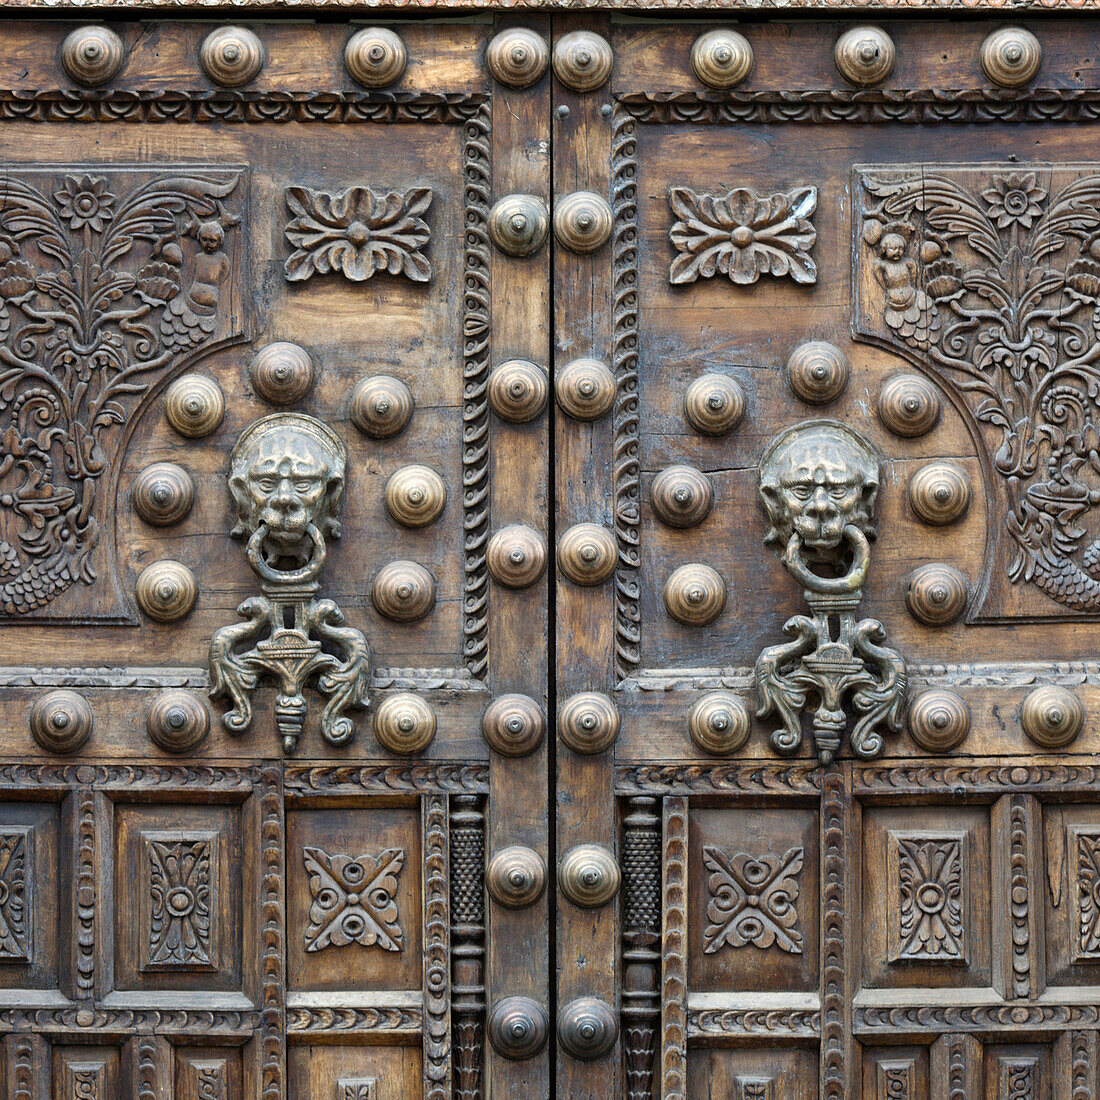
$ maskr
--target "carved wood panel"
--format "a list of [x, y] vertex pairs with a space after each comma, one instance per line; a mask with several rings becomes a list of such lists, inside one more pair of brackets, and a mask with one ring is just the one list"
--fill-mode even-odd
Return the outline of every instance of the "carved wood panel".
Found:
[[[499, 904], [486, 893], [493, 857], [510, 847], [545, 877], [548, 849], [546, 594], [549, 256], [543, 241], [525, 257], [494, 242], [493, 204], [514, 193], [549, 201], [547, 21], [534, 16], [517, 41], [507, 22], [361, 25], [286, 20], [230, 26], [212, 22], [6, 22], [0, 69], [0, 962], [0, 1097], [22, 1100], [372, 1100], [549, 1094], [549, 976], [546, 890]], [[516, 996], [533, 1008], [492, 1031], [493, 1012]], [[517, 1025], [536, 1040], [521, 1057], [512, 1050]]]
[[[599, 866], [594, 845], [618, 855], [623, 883], [600, 907], [559, 904], [560, 1089], [567, 1095], [772, 1098], [1095, 1097], [1098, 1092], [1095, 944], [1095, 630], [1093, 616], [1097, 212], [1090, 122], [1095, 116], [1095, 74], [1077, 38], [1093, 29], [1083, 22], [1001, 23], [634, 23], [574, 13], [556, 20], [555, 149], [555, 209], [607, 202], [608, 234], [598, 249], [578, 249], [560, 232], [556, 254], [559, 786], [558, 847], [567, 866]], [[618, 1044], [583, 1052], [565, 1038], [593, 1015], [592, 998], [619, 1009]], [[609, 60], [605, 84], [585, 92], [575, 62], [599, 57], [602, 40]], [[582, 403], [579, 379], [608, 390], [598, 410]]]

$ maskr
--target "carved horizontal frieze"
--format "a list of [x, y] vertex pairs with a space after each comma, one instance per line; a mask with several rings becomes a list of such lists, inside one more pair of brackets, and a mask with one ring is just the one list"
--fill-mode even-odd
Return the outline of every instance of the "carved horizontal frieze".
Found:
[[287, 1006], [287, 1031], [292, 1035], [302, 1035], [309, 1038], [323, 1034], [356, 1035], [367, 1033], [406, 1036], [419, 1033], [423, 1025], [423, 1011], [421, 1007], [321, 1007]]
[[704, 1009], [689, 1005], [687, 1020], [689, 1041], [707, 1037], [789, 1039], [817, 1039], [820, 1033], [820, 1010], [805, 1008], [750, 1008]]
[[259, 1022], [259, 1012], [251, 1010], [211, 1010], [195, 1008], [135, 1008], [68, 1005], [54, 1008], [0, 1008], [0, 1033], [33, 1031], [40, 1033], [72, 1032], [94, 1034], [98, 1043], [111, 1034], [125, 1034], [138, 1031], [204, 1038], [208, 1036], [243, 1041], [250, 1037]]
[[386, 766], [362, 765], [309, 766], [292, 764], [286, 766], [284, 773], [284, 787], [288, 801], [296, 798], [319, 794], [332, 795], [352, 795], [365, 793], [445, 791], [459, 793], [480, 793], [488, 790], [489, 769], [485, 764], [417, 764]]
[[771, 764], [717, 765], [713, 764], [641, 765], [616, 768], [616, 790], [621, 794], [728, 793], [818, 796], [821, 789], [821, 771], [815, 762], [801, 764]]
[[852, 1015], [854, 1032], [858, 1037], [879, 1034], [922, 1034], [945, 1032], [986, 1032], [1022, 1035], [1037, 1031], [1056, 1032], [1067, 1028], [1096, 1027], [1100, 1020], [1100, 1008], [1095, 1004], [1079, 1004], [1067, 1005], [1024, 1003], [999, 1004], [981, 1005], [932, 1005], [880, 1007], [876, 1006], [854, 1006]]
[[56, 764], [0, 763], [0, 791], [11, 789], [80, 787], [103, 790], [123, 789], [130, 790], [196, 790], [242, 797], [251, 791], [258, 774], [256, 769], [200, 765]]
[[1100, 781], [1100, 767], [1085, 763], [1002, 763], [1004, 764], [863, 766], [853, 768], [853, 790], [856, 795], [938, 794], [945, 796], [962, 792], [981, 795], [998, 795], [1010, 790], [1041, 792], [1048, 791], [1074, 796], [1095, 792]]

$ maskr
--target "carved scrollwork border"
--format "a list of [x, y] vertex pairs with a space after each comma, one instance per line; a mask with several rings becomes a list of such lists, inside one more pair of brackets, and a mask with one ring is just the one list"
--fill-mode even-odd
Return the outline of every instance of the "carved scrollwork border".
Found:
[[642, 124], [676, 124], [723, 125], [791, 123], [812, 124], [892, 123], [909, 125], [1026, 122], [1086, 122], [1100, 119], [1100, 89], [1061, 90], [1051, 89], [1012, 91], [989, 89], [927, 89], [899, 90], [822, 90], [735, 92], [721, 94], [698, 92], [661, 93], [627, 92], [617, 94], [616, 107]]
[[636, 765], [616, 767], [615, 786], [617, 794], [692, 795], [704, 794], [779, 795], [818, 798], [822, 789], [822, 772], [814, 761], [793, 764], [771, 763], [731, 765], [715, 764]]
[[284, 772], [284, 790], [288, 804], [299, 798], [319, 795], [354, 796], [370, 793], [420, 793], [427, 792], [468, 793], [487, 793], [489, 788], [489, 769], [486, 764], [446, 764], [370, 765], [334, 765], [330, 766], [286, 765]]
[[688, 1036], [690, 1040], [719, 1036], [725, 1039], [765, 1038], [769, 1040], [790, 1039], [816, 1039], [820, 1036], [821, 1018], [820, 1010], [795, 1008], [785, 1009], [754, 1008], [736, 1009], [702, 1009], [689, 1007], [687, 1018]]
[[640, 623], [638, 570], [640, 562], [640, 481], [638, 451], [639, 445], [639, 389], [637, 163], [636, 121], [633, 116], [617, 107], [613, 114], [611, 153], [611, 191], [614, 220], [612, 255], [613, 325], [612, 367], [616, 386], [613, 420], [613, 520], [618, 553], [614, 576], [615, 594], [615, 674], [618, 681], [625, 679], [640, 662]]
[[420, 1035], [423, 1022], [423, 1010], [418, 1007], [314, 1007], [290, 1006], [287, 1010], [287, 1029], [289, 1037], [309, 1040], [322, 1035], [358, 1035], [363, 1034], [411, 1037]]
[[225, 123], [381, 123], [412, 122], [460, 125], [484, 112], [488, 96], [481, 93], [391, 93], [266, 91], [260, 92], [221, 90], [108, 91], [47, 89], [30, 91], [4, 89], [0, 91], [0, 121], [15, 120], [44, 122]]
[[1100, 1021], [1100, 1007], [1093, 1005], [1056, 1005], [1022, 1004], [1012, 1003], [971, 1006], [934, 1005], [912, 1006], [864, 1006], [853, 1009], [853, 1031], [856, 1037], [889, 1034], [922, 1034], [948, 1032], [991, 1032], [1025, 1036], [1036, 1030], [1055, 1031], [1078, 1027], [1095, 1028]]

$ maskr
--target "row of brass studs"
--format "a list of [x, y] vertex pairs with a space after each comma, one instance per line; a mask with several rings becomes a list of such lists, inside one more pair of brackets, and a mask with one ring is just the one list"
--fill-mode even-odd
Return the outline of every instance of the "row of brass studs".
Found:
[[[54, 754], [71, 754], [83, 747], [92, 736], [95, 724], [91, 706], [80, 693], [60, 688], [37, 698], [29, 713], [29, 730], [40, 747]], [[1063, 749], [1083, 732], [1086, 714], [1079, 696], [1064, 687], [1046, 684], [1031, 691], [1020, 708], [1020, 723], [1028, 738], [1043, 749]], [[743, 698], [729, 691], [713, 691], [699, 698], [688, 715], [688, 736], [702, 751], [715, 756], [731, 756], [747, 742], [752, 724]], [[200, 698], [188, 690], [174, 689], [158, 695], [146, 715], [148, 737], [162, 750], [176, 754], [191, 751], [205, 739], [211, 727], [207, 708]], [[957, 693], [944, 689], [928, 689], [912, 700], [908, 726], [915, 741], [929, 752], [940, 754], [957, 747], [970, 731], [970, 708]], [[602, 753], [616, 741], [622, 717], [612, 700], [599, 692], [582, 692], [564, 701], [557, 724], [563, 740], [573, 751], [586, 755]], [[401, 755], [415, 755], [427, 748], [436, 735], [436, 716], [428, 703], [416, 694], [401, 692], [384, 698], [374, 717], [374, 733], [384, 748]], [[508, 695], [496, 699], [483, 716], [483, 729], [489, 745], [504, 756], [521, 756], [532, 752], [544, 738], [545, 717], [537, 703], [526, 696]], [[563, 892], [578, 906], [594, 907], [608, 903], [618, 890], [619, 876], [613, 857], [599, 846], [584, 845], [567, 854], [558, 875]], [[540, 876], [533, 859], [516, 857], [524, 874], [514, 874], [513, 860], [503, 860], [491, 891], [501, 903], [516, 908], [534, 903], [543, 891], [545, 868]]]
[[[200, 46], [199, 63], [212, 83], [235, 88], [250, 83], [259, 75], [265, 62], [264, 46], [254, 31], [229, 25], [211, 32]], [[343, 60], [349, 75], [360, 85], [371, 88], [389, 87], [401, 78], [408, 64], [408, 50], [399, 36], [389, 29], [376, 27], [357, 30], [346, 43]], [[709, 88], [730, 89], [746, 81], [754, 66], [753, 46], [744, 35], [729, 29], [716, 29], [701, 35], [692, 46], [689, 62], [696, 77]], [[74, 81], [90, 86], [104, 85], [118, 76], [126, 59], [122, 42], [116, 32], [103, 26], [85, 26], [72, 31], [62, 44], [61, 57], [65, 70]], [[884, 82], [895, 69], [896, 46], [887, 32], [875, 26], [856, 26], [842, 32], [834, 47], [834, 62], [839, 73], [852, 84], [867, 87]], [[1041, 44], [1029, 30], [1007, 26], [988, 35], [978, 53], [983, 72], [993, 84], [1010, 88], [1024, 86], [1038, 74], [1042, 58]], [[591, 92], [603, 86], [612, 74], [613, 54], [608, 41], [595, 33], [580, 31], [561, 36], [553, 50], [553, 68], [560, 82], [576, 92]], [[496, 80], [511, 87], [526, 88], [543, 78], [550, 55], [544, 38], [525, 28], [511, 28], [495, 36], [486, 49], [486, 64]]]
[[[875, 26], [857, 26], [845, 30], [836, 41], [833, 55], [836, 69], [845, 80], [857, 86], [870, 87], [884, 82], [894, 69], [897, 55], [895, 44], [887, 32]], [[701, 83], [716, 89], [732, 89], [747, 79], [754, 65], [754, 56], [751, 44], [745, 36], [733, 30], [719, 29], [702, 34], [693, 45], [690, 57], [692, 70]], [[980, 47], [979, 58], [984, 73], [991, 82], [1003, 87], [1014, 88], [1027, 84], [1038, 74], [1042, 58], [1041, 44], [1032, 33], [1022, 28], [1006, 26], [988, 35]]]
[[[504, 196], [491, 207], [488, 222], [488, 231], [493, 244], [506, 254], [519, 258], [525, 258], [538, 252], [548, 240], [551, 220], [547, 205], [542, 199], [532, 195], [518, 193]], [[563, 247], [577, 254], [586, 254], [598, 251], [609, 241], [613, 225], [612, 209], [606, 199], [590, 191], [579, 191], [564, 196], [557, 204], [553, 217], [554, 236]]]

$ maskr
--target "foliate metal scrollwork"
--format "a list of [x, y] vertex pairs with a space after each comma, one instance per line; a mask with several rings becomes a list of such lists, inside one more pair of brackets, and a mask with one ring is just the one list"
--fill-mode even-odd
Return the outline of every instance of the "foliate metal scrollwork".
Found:
[[[783, 626], [792, 641], [763, 649], [754, 667], [760, 718], [777, 713], [783, 725], [771, 735], [775, 751], [789, 755], [799, 748], [803, 735], [802, 715], [812, 697], [819, 701], [810, 723], [821, 763], [832, 763], [849, 720], [846, 700], [857, 715], [850, 734], [851, 750], [866, 760], [882, 753], [884, 731], [900, 731], [907, 684], [906, 665], [899, 654], [885, 645], [886, 633], [880, 621], [855, 618], [870, 563], [870, 540], [874, 538], [874, 511], [880, 482], [879, 463], [874, 453], [857, 435], [839, 423], [822, 420], [803, 423], [780, 434], [769, 446], [761, 459], [759, 492], [769, 523], [766, 541], [783, 547], [783, 564], [801, 585], [812, 616], [795, 615]], [[830, 619], [839, 624], [834, 639]]]
[[[246, 558], [261, 581], [262, 595], [244, 600], [237, 612], [247, 621], [219, 628], [211, 638], [209, 660], [212, 697], [227, 696], [234, 705], [222, 718], [227, 730], [237, 735], [252, 723], [250, 694], [265, 673], [279, 684], [274, 713], [284, 753], [293, 753], [304, 726], [306, 703], [301, 690], [316, 674], [318, 690], [329, 697], [319, 722], [323, 738], [332, 745], [348, 744], [355, 732], [345, 709], [369, 706], [370, 652], [362, 632], [344, 625], [344, 615], [333, 600], [316, 598], [319, 576], [327, 555], [326, 539], [340, 536], [338, 514], [345, 482], [346, 450], [340, 438], [322, 422], [302, 414], [275, 414], [255, 422], [240, 435], [231, 455], [228, 481], [238, 520], [231, 535], [247, 540]], [[322, 646], [342, 652], [342, 660]]]

